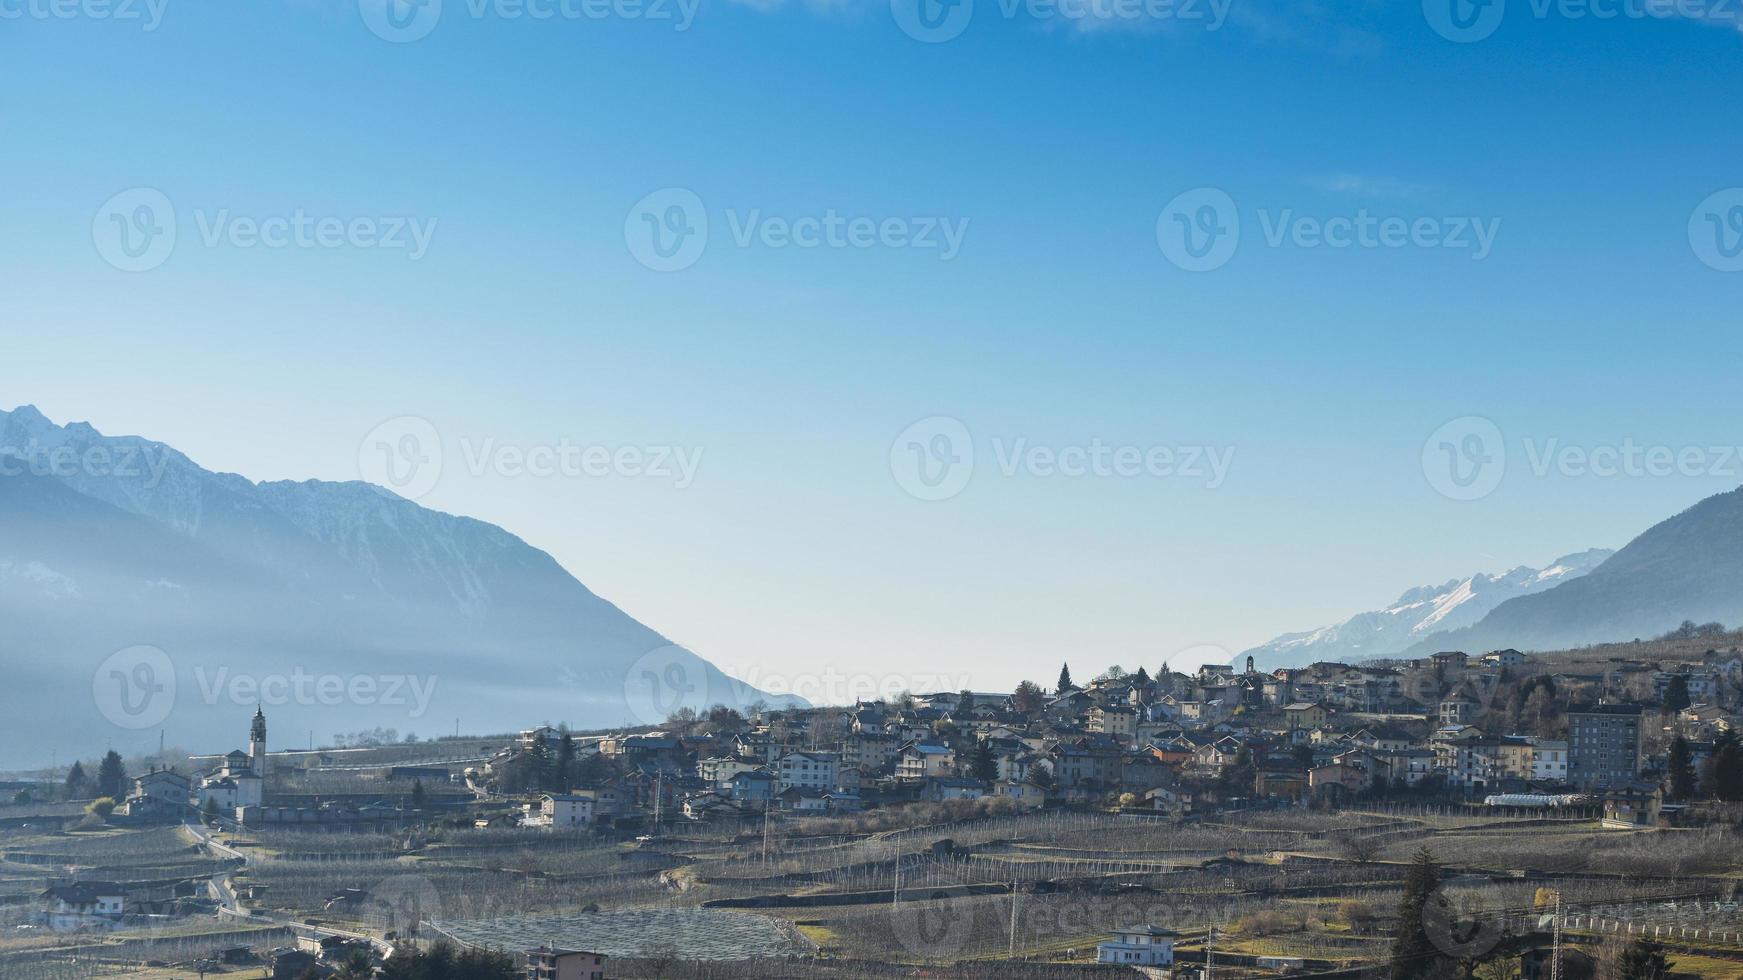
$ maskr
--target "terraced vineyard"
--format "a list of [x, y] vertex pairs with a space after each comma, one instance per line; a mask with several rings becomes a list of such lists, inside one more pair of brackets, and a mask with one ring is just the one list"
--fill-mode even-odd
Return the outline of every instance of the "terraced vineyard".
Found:
[[779, 920], [753, 914], [701, 909], [648, 909], [627, 911], [536, 916], [515, 916], [484, 920], [433, 923], [437, 929], [460, 940], [496, 948], [525, 949], [544, 943], [601, 952], [616, 958], [669, 956], [700, 960], [734, 960], [778, 957], [812, 952], [814, 947], [798, 930]]

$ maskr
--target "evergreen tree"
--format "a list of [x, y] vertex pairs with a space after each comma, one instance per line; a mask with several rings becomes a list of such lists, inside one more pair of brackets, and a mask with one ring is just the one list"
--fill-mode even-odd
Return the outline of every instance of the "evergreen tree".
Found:
[[1431, 941], [1424, 928], [1423, 913], [1439, 883], [1439, 869], [1430, 850], [1421, 847], [1416, 853], [1405, 879], [1404, 892], [1399, 909], [1390, 974], [1393, 980], [1414, 980], [1431, 975], [1449, 960]]
[[572, 734], [564, 731], [559, 747], [555, 763], [556, 776], [559, 784], [557, 788], [565, 791], [570, 788], [573, 779], [575, 775], [575, 763], [577, 751]]
[[206, 800], [202, 811], [204, 821], [209, 827], [217, 824], [219, 817], [219, 810], [216, 798], [208, 796]]
[[613, 778], [618, 774], [616, 765], [610, 758], [596, 752], [583, 758], [578, 767], [577, 779], [578, 785], [590, 788], [597, 788], [605, 782]]
[[1155, 676], [1158, 695], [1174, 694], [1175, 686], [1173, 673], [1164, 662]]
[[1068, 664], [1062, 665], [1062, 667], [1059, 677], [1056, 693], [1061, 695], [1066, 693], [1074, 688], [1071, 677]]
[[119, 799], [124, 798], [127, 776], [121, 757], [115, 750], [109, 750], [101, 761], [96, 783], [97, 795]]
[[88, 775], [81, 762], [75, 760], [67, 774], [64, 786], [66, 797], [74, 800], [88, 798], [91, 794], [91, 783]]
[[427, 803], [427, 793], [421, 779], [415, 779], [410, 796], [410, 802], [413, 809], [423, 809]]
[[1709, 773], [1708, 787], [1711, 794], [1721, 800], [1732, 802], [1743, 800], [1743, 747], [1733, 732], [1728, 731], [1721, 734], [1715, 743], [1714, 751], [1708, 765]]
[[998, 768], [997, 761], [989, 741], [982, 741], [976, 746], [971, 759], [971, 775], [974, 779], [989, 783], [995, 781], [998, 775]]
[[1692, 753], [1686, 739], [1679, 734], [1671, 744], [1668, 754], [1668, 766], [1670, 781], [1670, 796], [1674, 801], [1687, 801], [1693, 799], [1697, 793], [1696, 776]]
[[1144, 667], [1140, 666], [1135, 674], [1131, 678], [1132, 682], [1137, 686], [1141, 688], [1146, 688], [1151, 684], [1151, 679], [1147, 671]]
[[1664, 706], [1667, 711], [1677, 712], [1687, 708], [1691, 702], [1686, 675], [1677, 674], [1673, 676], [1667, 684], [1664, 697]]
[[527, 753], [527, 783], [532, 788], [540, 790], [550, 790], [559, 789], [555, 785], [555, 771], [551, 752], [545, 740], [541, 737], [534, 739], [531, 747]]
[[1634, 943], [1618, 957], [1616, 977], [1620, 980], [1667, 980], [1672, 975], [1663, 950], [1642, 941]]

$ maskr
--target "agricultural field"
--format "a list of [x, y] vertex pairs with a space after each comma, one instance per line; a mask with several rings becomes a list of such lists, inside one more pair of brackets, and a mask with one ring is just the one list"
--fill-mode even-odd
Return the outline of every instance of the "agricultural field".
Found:
[[[1183, 959], [1202, 958], [1209, 944], [1225, 977], [1258, 956], [1301, 958], [1322, 971], [1383, 962], [1409, 861], [1427, 847], [1447, 871], [1438, 897], [1467, 943], [1493, 945], [1540, 930], [1547, 894], [1558, 893], [1565, 913], [1613, 930], [1677, 929], [1716, 937], [1698, 952], [1724, 963], [1743, 954], [1736, 890], [1743, 854], [1730, 830], [1609, 832], [1589, 822], [1401, 811], [1328, 813], [1264, 811], [1186, 823], [1146, 816], [1062, 811], [977, 817], [916, 826], [796, 819], [744, 827], [693, 825], [638, 842], [574, 832], [446, 828], [363, 834], [278, 832], [220, 836], [248, 859], [245, 866], [207, 854], [180, 828], [7, 836], [0, 843], [0, 887], [27, 897], [64, 866], [107, 876], [226, 874], [264, 949], [286, 937], [265, 926], [277, 921], [423, 943], [446, 939], [508, 949], [550, 941], [608, 952], [622, 977], [880, 976], [882, 968], [925, 968], [964, 978], [996, 965], [1030, 971], [999, 976], [1094, 975], [1095, 946], [1117, 925], [1144, 923], [1175, 930]], [[115, 962], [181, 961], [218, 947], [217, 936], [237, 928], [210, 916], [146, 937], [102, 936]], [[53, 956], [14, 977], [104, 976], [105, 958], [85, 952], [81, 974]], [[56, 947], [64, 937], [11, 935], [0, 943], [0, 957]]]

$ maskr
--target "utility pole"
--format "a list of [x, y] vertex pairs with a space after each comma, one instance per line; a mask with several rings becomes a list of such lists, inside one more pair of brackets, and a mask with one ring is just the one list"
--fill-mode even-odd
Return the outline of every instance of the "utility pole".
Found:
[[899, 898], [901, 882], [901, 868], [900, 864], [901, 858], [899, 839], [894, 839], [893, 844], [895, 849], [894, 872], [894, 885], [892, 897], [892, 908], [899, 906]]
[[1011, 891], [1011, 910], [1009, 942], [1007, 959], [1014, 959], [1014, 953], [1016, 937], [1018, 916], [1018, 881], [1017, 874], [1014, 870]]
[[1213, 924], [1208, 928], [1205, 946], [1205, 961], [1204, 980], [1212, 980], [1214, 951], [1215, 928]]
[[762, 840], [762, 863], [766, 869], [768, 858], [770, 819], [771, 800], [765, 800]]
[[1551, 980], [1561, 980], [1562, 911], [1561, 906], [1562, 894], [1558, 888], [1555, 892], [1555, 906], [1553, 924], [1553, 936], [1551, 974]]

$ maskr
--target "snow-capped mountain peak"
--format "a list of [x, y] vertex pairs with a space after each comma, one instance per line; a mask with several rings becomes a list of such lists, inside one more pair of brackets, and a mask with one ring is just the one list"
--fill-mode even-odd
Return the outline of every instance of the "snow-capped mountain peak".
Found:
[[1392, 656], [1436, 634], [1473, 625], [1506, 600], [1543, 591], [1591, 572], [1614, 552], [1604, 549], [1594, 549], [1558, 558], [1542, 568], [1520, 566], [1500, 573], [1480, 573], [1439, 584], [1407, 589], [1394, 603], [1380, 610], [1360, 613], [1340, 622], [1309, 631], [1285, 634], [1247, 652], [1263, 666], [1296, 666], [1318, 661], [1346, 661]]

